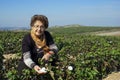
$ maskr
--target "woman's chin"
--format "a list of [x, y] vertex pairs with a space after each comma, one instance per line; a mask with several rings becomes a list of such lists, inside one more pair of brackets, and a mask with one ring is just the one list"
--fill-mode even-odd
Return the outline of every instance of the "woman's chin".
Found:
[[43, 34], [41, 33], [36, 33], [36, 36], [41, 36]]

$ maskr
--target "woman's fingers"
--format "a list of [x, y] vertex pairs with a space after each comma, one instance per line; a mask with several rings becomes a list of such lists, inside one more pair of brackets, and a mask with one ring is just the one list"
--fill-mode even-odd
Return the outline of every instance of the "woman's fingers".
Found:
[[48, 59], [52, 56], [50, 54], [46, 53], [42, 58], [41, 60], [50, 60]]
[[34, 68], [35, 71], [40, 74], [46, 74], [40, 70], [42, 69], [37, 65], [35, 65]]

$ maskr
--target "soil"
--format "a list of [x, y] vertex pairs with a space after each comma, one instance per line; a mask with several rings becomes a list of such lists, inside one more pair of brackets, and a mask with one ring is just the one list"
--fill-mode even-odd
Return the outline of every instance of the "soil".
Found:
[[102, 80], [120, 80], [120, 72], [114, 72], [110, 74], [105, 78]]
[[120, 36], [120, 31], [114, 31], [112, 32], [103, 32], [97, 33], [97, 35], [104, 36]]
[[9, 60], [10, 59], [19, 58], [18, 54], [5, 54], [3, 55], [5, 59]]

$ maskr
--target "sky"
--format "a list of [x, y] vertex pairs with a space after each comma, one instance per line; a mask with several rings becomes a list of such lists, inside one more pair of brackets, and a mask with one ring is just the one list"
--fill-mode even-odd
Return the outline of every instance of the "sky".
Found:
[[77, 24], [87, 26], [120, 26], [120, 0], [0, 0], [0, 27], [29, 27], [31, 17], [36, 14], [41, 14], [47, 16], [49, 20], [49, 26], [57, 26], [55, 25], [61, 26], [73, 24]]

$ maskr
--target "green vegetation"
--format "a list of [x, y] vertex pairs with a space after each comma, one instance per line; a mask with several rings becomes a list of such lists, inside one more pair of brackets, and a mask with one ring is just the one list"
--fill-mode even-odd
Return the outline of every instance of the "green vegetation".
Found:
[[[110, 73], [114, 71], [119, 71], [120, 69], [120, 37], [116, 36], [99, 36], [87, 35], [83, 34], [86, 33], [98, 31], [102, 31], [115, 30], [120, 29], [120, 28], [112, 28], [114, 27], [109, 28], [105, 27], [106, 28], [100, 27], [56, 27], [54, 28], [50, 28], [48, 29], [51, 33], [52, 34], [57, 45], [59, 49], [59, 53], [58, 54], [59, 58], [56, 59], [56, 56], [53, 56], [53, 58], [47, 65], [43, 63], [42, 61], [40, 66], [45, 67], [47, 68], [48, 72], [46, 75], [42, 75], [42, 76], [36, 74], [34, 71], [24, 70], [22, 75], [21, 77], [15, 74], [17, 74], [16, 68], [19, 60], [19, 58], [16, 58], [7, 60], [5, 61], [3, 66], [5, 66], [4, 72], [3, 76], [5, 77], [1, 80], [4, 80], [5, 78], [11, 80], [29, 80], [32, 78], [36, 78], [39, 80], [43, 80], [48, 79], [50, 80], [50, 76], [52, 80], [100, 80], [104, 77], [108, 75]], [[29, 32], [17, 32], [8, 31], [4, 32], [0, 32], [1, 41], [0, 46], [2, 45], [4, 45], [4, 47], [2, 46], [2, 49], [0, 48], [0, 52], [2, 52], [1, 50], [4, 50], [4, 52], [2, 53], [6, 54], [10, 53], [21, 55], [21, 42], [24, 35], [28, 33]], [[54, 65], [54, 60], [58, 60], [57, 61]], [[4, 59], [0, 58], [0, 62], [1, 61]], [[73, 68], [68, 68], [68, 67], [72, 67]]]
[[4, 73], [2, 72], [3, 66], [2, 68], [3, 64], [3, 43], [0, 39], [0, 79], [4, 76], [2, 74]]

